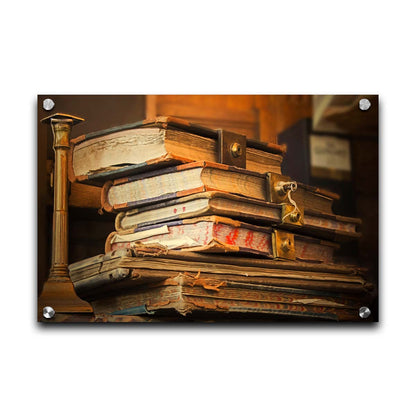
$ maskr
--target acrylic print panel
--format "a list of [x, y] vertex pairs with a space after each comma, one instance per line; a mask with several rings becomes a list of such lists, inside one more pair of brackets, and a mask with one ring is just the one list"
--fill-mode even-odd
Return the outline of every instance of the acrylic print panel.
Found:
[[378, 317], [378, 96], [242, 95], [165, 95], [141, 96], [41, 95], [38, 100], [38, 320], [44, 322], [317, 322], [375, 322]]

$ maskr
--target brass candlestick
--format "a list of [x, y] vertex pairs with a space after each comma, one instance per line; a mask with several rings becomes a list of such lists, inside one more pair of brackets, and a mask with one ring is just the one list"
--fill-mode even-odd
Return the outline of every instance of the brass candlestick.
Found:
[[86, 302], [80, 299], [76, 294], [72, 283], [69, 276], [68, 263], [68, 165], [69, 137], [72, 126], [85, 120], [72, 115], [57, 113], [40, 120], [43, 122], [50, 124], [53, 132], [54, 141], [53, 146], [55, 154], [54, 181], [54, 199], [52, 245], [52, 255], [51, 266], [48, 279], [45, 283], [38, 302], [39, 309], [42, 310], [44, 306], [49, 306], [59, 313], [93, 313], [92, 307]]

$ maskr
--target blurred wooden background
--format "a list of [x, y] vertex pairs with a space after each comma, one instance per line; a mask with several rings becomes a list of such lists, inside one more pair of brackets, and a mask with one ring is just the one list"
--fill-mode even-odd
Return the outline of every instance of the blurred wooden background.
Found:
[[249, 139], [257, 139], [261, 141], [275, 143], [279, 133], [300, 119], [312, 116], [312, 96], [303, 95], [174, 95], [147, 95], [146, 100], [146, 118], [152, 118], [158, 115], [174, 115], [196, 123], [200, 123], [212, 128], [222, 128], [246, 135]]

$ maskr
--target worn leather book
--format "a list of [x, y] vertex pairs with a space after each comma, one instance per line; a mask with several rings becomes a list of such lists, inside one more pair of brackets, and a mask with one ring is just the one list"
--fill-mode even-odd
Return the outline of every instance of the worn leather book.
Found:
[[247, 196], [261, 200], [266, 200], [266, 179], [265, 175], [243, 169], [221, 164], [204, 162], [195, 162], [159, 170], [147, 172], [138, 175], [107, 182], [102, 189], [102, 206], [107, 212], [127, 210], [139, 206], [147, 205], [175, 198], [205, 191], [214, 190]]
[[244, 283], [233, 281], [232, 277], [224, 278], [203, 278], [179, 272], [176, 276], [146, 287], [127, 291], [96, 299], [90, 301], [95, 313], [102, 314], [122, 315], [147, 314], [189, 316], [198, 312], [220, 312], [224, 315], [230, 313], [259, 314], [270, 314], [280, 316], [289, 316], [341, 321], [352, 321], [359, 320], [358, 311], [363, 302], [343, 296], [331, 296], [326, 292], [297, 289], [284, 289], [270, 285]]
[[177, 315], [191, 315], [196, 311], [224, 314], [235, 312], [247, 314], [272, 314], [278, 316], [318, 317], [323, 319], [344, 320], [357, 320], [359, 308], [368, 297], [370, 286], [363, 280], [361, 269], [344, 266], [307, 264], [309, 263], [236, 258], [170, 251], [161, 252], [155, 249], [142, 248], [135, 250], [121, 250], [92, 258], [70, 265], [70, 275], [78, 295], [91, 303], [96, 314], [117, 314], [134, 315], [144, 313], [173, 313]]
[[[218, 215], [262, 225], [278, 226], [283, 229], [287, 228], [298, 233], [334, 240], [339, 240], [359, 237], [358, 227], [362, 223], [359, 219], [326, 214], [316, 210], [307, 209], [304, 213], [303, 224], [295, 225], [285, 217], [285, 205], [277, 204], [217, 191], [208, 192], [198, 193], [126, 211], [119, 212], [116, 217], [115, 224], [116, 231], [120, 233], [131, 233], [136, 231], [140, 228], [165, 222], [186, 219], [206, 215]], [[297, 191], [293, 195], [294, 201], [298, 200]]]
[[[103, 182], [109, 179], [129, 176], [138, 172], [170, 165], [195, 161], [219, 162], [218, 157], [218, 131], [208, 128], [174, 117], [158, 117], [154, 119], [144, 120], [83, 135], [72, 140], [69, 158], [69, 177], [71, 181]], [[248, 139], [246, 143], [246, 169], [262, 173], [269, 172], [281, 173], [281, 165], [283, 156], [286, 150], [285, 146], [265, 143]]]
[[360, 229], [362, 221], [358, 218], [348, 217], [332, 214], [327, 214], [314, 209], [308, 208], [304, 210], [303, 223], [299, 232], [316, 237], [341, 242], [359, 238], [361, 235]]
[[[155, 247], [135, 246], [134, 249], [123, 249], [85, 259], [69, 265], [69, 272], [76, 289], [80, 289], [80, 293], [92, 290], [112, 290], [120, 284], [122, 288], [155, 281], [171, 276], [176, 272], [201, 273], [238, 276], [242, 279], [278, 279], [279, 285], [293, 287], [316, 288], [325, 288], [325, 290], [340, 290], [348, 292], [360, 292], [368, 287], [363, 277], [364, 269], [354, 266], [335, 264], [327, 264], [297, 261], [252, 258], [217, 255], [171, 250]], [[125, 276], [135, 276], [131, 282]], [[109, 282], [113, 286], [106, 286]]]
[[338, 248], [338, 244], [267, 227], [262, 227], [218, 216], [208, 216], [185, 219], [137, 228], [131, 233], [112, 232], [107, 238], [105, 248], [106, 253], [125, 248], [135, 247], [135, 245], [154, 246], [166, 249], [220, 253], [240, 253], [253, 254], [271, 258], [296, 259], [310, 261], [329, 263], [333, 262], [334, 250]]
[[[268, 200], [268, 175], [222, 164], [207, 162], [194, 162], [159, 170], [151, 171], [128, 177], [106, 182], [102, 188], [101, 201], [103, 208], [109, 212], [126, 211], [138, 207], [155, 204], [193, 194], [209, 191], [220, 191], [264, 201]], [[296, 192], [299, 208], [312, 208], [323, 212], [330, 213], [334, 195], [316, 188], [307, 186], [299, 183]], [[290, 179], [280, 175], [281, 182], [286, 182]]]
[[282, 223], [282, 218], [284, 214], [284, 208], [281, 204], [277, 204], [224, 192], [214, 191], [197, 193], [125, 211], [119, 212], [116, 217], [115, 222], [115, 227], [118, 232], [133, 232], [137, 228], [169, 221], [178, 220], [207, 215], [218, 215], [263, 224], [278, 225]]

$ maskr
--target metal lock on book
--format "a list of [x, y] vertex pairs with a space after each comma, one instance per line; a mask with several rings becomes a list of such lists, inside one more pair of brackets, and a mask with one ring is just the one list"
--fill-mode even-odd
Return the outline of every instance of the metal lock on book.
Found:
[[304, 216], [303, 209], [288, 203], [279, 204], [281, 205], [281, 215], [282, 223], [284, 224], [298, 226], [302, 226], [304, 223]]
[[246, 137], [243, 135], [228, 131], [220, 129], [218, 132], [218, 162], [220, 163], [242, 168], [246, 169]]
[[273, 230], [272, 237], [272, 242], [273, 254], [274, 258], [289, 260], [296, 260], [294, 235], [292, 233], [288, 233], [280, 230]]

